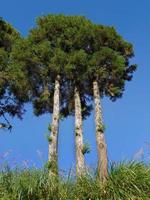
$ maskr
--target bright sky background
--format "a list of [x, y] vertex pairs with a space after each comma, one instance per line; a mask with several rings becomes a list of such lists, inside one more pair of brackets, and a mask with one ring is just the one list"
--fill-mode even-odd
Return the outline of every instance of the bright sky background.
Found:
[[[121, 35], [127, 40], [133, 43], [135, 51], [135, 57], [133, 61], [138, 64], [138, 69], [134, 76], [133, 81], [127, 83], [125, 92], [123, 98], [111, 103], [108, 99], [103, 99], [103, 105], [104, 119], [106, 127], [106, 138], [108, 146], [108, 156], [110, 162], [133, 159], [134, 157], [138, 157], [144, 153], [144, 159], [150, 162], [150, 146], [146, 143], [150, 142], [150, 0], [91, 0], [20, 0], [0, 0], [0, 16], [9, 22], [19, 30], [22, 35], [26, 36], [29, 29], [34, 26], [36, 17], [44, 14], [53, 13], [61, 13], [69, 15], [84, 15], [94, 22], [97, 23], [114, 26]], [[47, 127], [51, 120], [51, 115], [45, 115], [38, 118], [33, 116], [32, 111], [32, 106], [26, 106], [27, 111], [23, 121], [15, 120], [12, 121], [14, 127], [11, 133], [0, 130], [0, 163], [4, 159], [9, 161], [12, 165], [16, 162], [22, 165], [26, 161], [40, 167], [47, 158], [48, 146], [46, 139]], [[74, 134], [74, 118], [72, 117], [60, 123], [59, 150], [59, 165], [62, 170], [67, 170], [75, 165]], [[91, 153], [86, 156], [86, 161], [88, 165], [96, 166], [96, 152], [94, 119], [93, 115], [84, 122], [84, 133], [85, 141], [91, 144]]]

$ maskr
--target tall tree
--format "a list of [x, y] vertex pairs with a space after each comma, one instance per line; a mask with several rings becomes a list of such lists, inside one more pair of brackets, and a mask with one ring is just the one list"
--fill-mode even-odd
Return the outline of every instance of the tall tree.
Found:
[[[87, 55], [84, 50], [73, 51], [69, 56], [68, 63], [66, 66], [66, 72], [68, 81], [68, 85], [70, 86], [69, 90], [72, 95], [72, 96], [74, 103], [74, 107], [72, 107], [72, 113], [74, 110], [75, 118], [75, 134], [76, 154], [76, 171], [78, 176], [83, 175], [84, 171], [85, 173], [84, 149], [83, 134], [82, 121], [89, 115], [92, 108], [87, 102], [88, 98], [86, 97], [82, 81], [83, 80], [85, 79], [84, 75], [87, 67], [86, 62], [87, 64]], [[72, 100], [70, 97], [69, 101], [72, 102]]]
[[92, 107], [89, 103], [88, 98], [84, 90], [84, 82], [85, 76], [87, 69], [87, 53], [89, 50], [89, 41], [93, 42], [92, 41], [92, 37], [93, 31], [90, 32], [92, 25], [90, 21], [83, 17], [79, 16], [71, 16], [66, 18], [68, 26], [64, 30], [65, 34], [64, 43], [61, 47], [67, 52], [68, 58], [67, 64], [65, 69], [65, 73], [67, 85], [68, 92], [66, 98], [68, 99], [67, 106], [70, 108], [69, 113], [75, 115], [75, 133], [76, 155], [76, 171], [78, 176], [82, 175], [85, 171], [85, 167], [84, 154], [86, 153], [86, 149], [84, 144], [82, 123], [84, 119], [90, 114]]
[[[18, 41], [18, 46], [17, 44], [13, 54], [16, 61], [20, 65], [24, 66], [25, 73], [27, 74], [30, 84], [30, 93], [34, 108], [35, 115], [40, 115], [44, 113], [53, 113], [52, 119], [52, 123], [49, 127], [51, 134], [48, 138], [49, 142], [49, 156], [50, 174], [57, 174], [57, 163], [58, 139], [59, 119], [61, 115], [67, 116], [72, 111], [68, 109], [68, 103], [71, 105], [66, 94], [68, 81], [66, 79], [65, 67], [68, 62], [68, 53], [72, 52], [71, 51], [76, 42], [72, 38], [78, 30], [76, 26], [74, 27], [76, 17], [68, 17], [61, 15], [49, 15], [38, 18], [36, 27], [30, 31], [29, 37], [27, 39]], [[79, 21], [78, 24], [79, 27]]]
[[27, 86], [25, 75], [22, 71], [18, 66], [14, 65], [11, 54], [13, 46], [16, 40], [20, 37], [18, 32], [8, 23], [6, 22], [1, 18], [0, 19], [0, 117], [4, 119], [2, 123], [0, 123], [0, 128], [6, 128], [11, 129], [12, 126], [8, 120], [7, 117], [9, 115], [13, 117], [16, 116], [20, 118], [21, 118], [24, 111], [23, 106], [23, 102], [27, 101], [27, 97], [25, 93]]
[[[48, 137], [49, 147], [48, 163], [49, 167], [49, 172], [52, 176], [57, 174], [57, 165], [58, 143], [59, 120], [60, 116], [60, 94], [61, 88], [60, 84], [62, 83], [63, 71], [65, 59], [65, 53], [57, 48], [52, 48], [50, 41], [45, 39], [46, 38], [42, 39], [37, 42], [34, 37], [37, 34], [32, 32], [27, 39], [22, 40], [18, 41], [18, 46], [17, 44], [13, 54], [16, 62], [24, 67], [24, 70], [27, 75], [30, 86], [29, 93], [30, 97], [30, 101], [32, 101], [35, 115], [39, 116], [40, 115], [46, 113], [53, 113], [52, 119], [52, 123], [50, 124], [48, 128], [51, 133]], [[42, 29], [38, 31], [42, 31]]]
[[101, 97], [105, 96], [103, 95], [109, 96], [111, 100], [115, 100], [122, 96], [124, 90], [125, 80], [131, 80], [132, 74], [136, 69], [136, 65], [130, 65], [129, 60], [133, 55], [133, 49], [131, 44], [123, 40], [116, 32], [114, 28], [110, 27], [98, 26], [96, 24], [95, 29], [94, 44], [91, 48], [94, 50], [90, 56], [89, 75], [89, 79], [91, 82], [89, 87], [93, 86], [93, 91], [91, 91], [91, 95], [93, 96], [95, 105], [95, 115], [96, 133], [96, 137], [98, 153], [98, 173], [101, 181], [105, 181], [108, 175], [108, 167], [107, 150], [107, 146], [105, 141], [104, 132], [104, 126], [102, 118], [102, 109], [100, 96]]
[[[59, 117], [60, 112], [65, 116], [72, 113], [75, 109], [76, 148], [77, 169], [77, 173], [80, 174], [83, 170], [84, 166], [83, 143], [82, 122], [82, 118], [89, 113], [90, 106], [87, 106], [85, 95], [81, 93], [81, 89], [79, 86], [81, 77], [85, 72], [85, 57], [84, 48], [87, 48], [85, 41], [84, 35], [88, 36], [87, 31], [87, 25], [91, 23], [83, 17], [72, 16], [54, 15], [47, 15], [49, 16], [44, 16], [38, 19], [38, 27], [32, 30], [30, 36], [34, 42], [34, 44], [38, 44], [43, 40], [49, 41], [53, 54], [52, 58], [49, 61], [50, 77], [54, 77], [55, 83], [54, 96], [53, 115], [52, 126], [50, 127], [51, 133], [49, 149], [49, 155], [53, 154], [54, 151], [56, 153], [52, 156], [49, 156], [49, 158], [56, 156], [57, 145], [58, 141], [57, 137]], [[75, 108], [71, 107], [72, 99], [70, 98], [72, 93], [72, 89], [74, 92], [73, 96]], [[70, 68], [70, 76], [68, 70], [68, 65]], [[61, 93], [61, 102], [59, 97]], [[59, 91], [60, 85], [61, 81], [61, 88]], [[84, 65], [82, 64], [84, 60]], [[58, 159], [54, 159], [55, 161]]]

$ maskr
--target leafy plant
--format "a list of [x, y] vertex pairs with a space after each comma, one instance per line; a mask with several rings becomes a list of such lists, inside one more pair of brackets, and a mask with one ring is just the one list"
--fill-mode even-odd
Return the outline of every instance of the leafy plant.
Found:
[[52, 130], [52, 128], [51, 124], [49, 124], [48, 129], [51, 133]]
[[52, 137], [48, 134], [46, 135], [47, 139], [47, 140], [49, 143], [52, 142]]
[[91, 149], [90, 150], [90, 145], [87, 143], [85, 143], [82, 148], [82, 152], [83, 154], [87, 154], [90, 153]]
[[98, 131], [103, 132], [101, 133], [105, 132], [106, 128], [105, 125], [101, 124], [100, 124], [98, 128]]

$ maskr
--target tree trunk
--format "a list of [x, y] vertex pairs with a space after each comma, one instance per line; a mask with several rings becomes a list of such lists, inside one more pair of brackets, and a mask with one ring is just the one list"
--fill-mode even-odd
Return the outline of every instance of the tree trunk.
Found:
[[107, 150], [107, 146], [105, 141], [104, 132], [104, 127], [102, 117], [102, 110], [100, 98], [100, 93], [98, 83], [97, 81], [93, 81], [93, 88], [95, 108], [95, 115], [96, 133], [96, 138], [98, 153], [98, 174], [101, 181], [105, 181], [107, 179], [108, 175], [108, 167]]
[[79, 91], [76, 86], [74, 92], [75, 108], [75, 136], [76, 152], [76, 170], [77, 176], [81, 176], [83, 174], [85, 166], [84, 167], [84, 163], [83, 146], [83, 137], [82, 124], [82, 120], [81, 103]]
[[51, 134], [49, 140], [49, 174], [52, 175], [57, 175], [58, 171], [58, 163], [57, 165], [58, 159], [58, 139], [59, 123], [60, 105], [60, 77], [58, 74], [55, 81], [54, 95], [53, 104], [53, 112], [51, 128]]

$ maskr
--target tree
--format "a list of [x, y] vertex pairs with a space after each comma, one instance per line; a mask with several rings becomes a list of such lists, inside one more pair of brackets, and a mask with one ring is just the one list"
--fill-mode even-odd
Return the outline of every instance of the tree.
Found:
[[50, 175], [56, 175], [57, 173], [58, 143], [59, 120], [62, 115], [68, 116], [68, 109], [64, 109], [65, 105], [65, 94], [64, 96], [65, 88], [65, 80], [64, 70], [67, 60], [67, 55], [63, 48], [60, 48], [60, 43], [64, 43], [61, 38], [63, 37], [65, 24], [67, 20], [62, 16], [57, 16], [49, 15], [39, 18], [38, 18], [36, 27], [30, 31], [28, 38], [23, 40], [19, 41], [14, 52], [15, 59], [17, 63], [23, 66], [24, 70], [27, 75], [30, 86], [30, 100], [32, 101], [34, 109], [34, 113], [38, 116], [44, 113], [53, 113], [52, 122], [48, 128], [51, 133], [48, 137], [49, 145], [49, 161], [48, 163]]
[[133, 55], [133, 48], [131, 44], [123, 40], [122, 37], [117, 34], [114, 28], [95, 25], [94, 29], [95, 29], [94, 43], [90, 48], [92, 49], [92, 53], [90, 54], [89, 65], [89, 73], [88, 77], [89, 81], [89, 91], [93, 84], [93, 91], [91, 91], [91, 96], [93, 96], [95, 105], [95, 115], [96, 133], [96, 137], [98, 153], [98, 173], [101, 181], [105, 181], [108, 175], [108, 165], [107, 152], [107, 148], [104, 135], [104, 128], [102, 117], [102, 110], [100, 97], [103, 97], [104, 95], [109, 96], [111, 100], [115, 100], [120, 97], [121, 97], [124, 91], [125, 81], [127, 80], [131, 80], [132, 74], [136, 69], [136, 65], [130, 65], [129, 60]]
[[[87, 36], [87, 27], [90, 22], [83, 17], [72, 16], [54, 15], [48, 15], [38, 19], [38, 28], [31, 31], [32, 38], [38, 43], [39, 41], [44, 40], [50, 41], [51, 47], [54, 53], [52, 59], [49, 61], [51, 68], [55, 73], [51, 72], [50, 75], [55, 74], [60, 78], [56, 80], [57, 86], [55, 83], [56, 89], [54, 93], [54, 99], [56, 91], [56, 100], [54, 102], [56, 113], [53, 112], [53, 117], [51, 129], [51, 145], [53, 140], [54, 135], [52, 129], [54, 118], [57, 122], [55, 128], [58, 127], [58, 121], [59, 114], [63, 115], [65, 117], [75, 112], [75, 125], [76, 151], [77, 171], [78, 175], [82, 173], [84, 168], [84, 156], [82, 151], [83, 147], [82, 119], [88, 114], [91, 107], [87, 105], [84, 94], [82, 95], [81, 87], [79, 88], [80, 81], [82, 76], [85, 72], [86, 66], [86, 56], [84, 52], [79, 50], [86, 48], [85, 40], [83, 34]], [[56, 148], [54, 146], [49, 147], [49, 156]], [[61, 103], [60, 101], [59, 97], [60, 79], [61, 81]], [[60, 103], [61, 104], [60, 109], [60, 113], [58, 108]], [[55, 144], [57, 143], [58, 139], [55, 139]]]
[[57, 154], [58, 132], [59, 127], [60, 107], [60, 83], [62, 82], [61, 77], [62, 72], [61, 71], [63, 67], [63, 59], [64, 55], [62, 51], [54, 49], [53, 48], [53, 52], [49, 41], [43, 40], [39, 42], [35, 41], [32, 34], [31, 34], [28, 39], [24, 39], [24, 41], [20, 41], [19, 44], [15, 50], [15, 58], [17, 62], [24, 66], [24, 70], [27, 75], [30, 86], [29, 92], [30, 96], [30, 101], [32, 101], [35, 115], [38, 116], [45, 113], [53, 113], [52, 122], [48, 128], [51, 133], [48, 137], [49, 147], [49, 163], [48, 161], [49, 169], [49, 173], [53, 175], [57, 175]]
[[0, 128], [6, 128], [11, 129], [12, 125], [9, 122], [7, 118], [7, 114], [13, 117], [16, 116], [20, 118], [22, 118], [22, 114], [24, 113], [23, 104], [26, 100], [27, 102], [27, 97], [24, 95], [26, 94], [21, 91], [25, 91], [26, 85], [25, 77], [20, 68], [14, 65], [13, 62], [11, 54], [13, 46], [16, 40], [20, 37], [18, 33], [11, 25], [6, 22], [1, 18], [0, 19], [0, 117], [3, 118], [4, 122], [0, 123]]
[[[85, 93], [82, 81], [83, 80], [85, 79], [84, 75], [87, 67], [87, 55], [84, 50], [79, 50], [77, 51], [73, 51], [69, 56], [68, 63], [66, 66], [66, 74], [68, 81], [68, 85], [70, 86], [69, 91], [69, 93], [72, 93], [71, 97], [73, 98], [74, 102], [74, 107], [71, 108], [72, 111], [74, 111], [75, 117], [75, 134], [76, 154], [76, 171], [78, 176], [82, 176], [85, 171], [85, 167], [84, 154], [83, 150], [84, 146], [83, 140], [83, 136], [82, 121], [89, 115], [92, 108], [90, 104], [89, 106], [87, 102], [88, 99]], [[72, 99], [70, 97], [69, 102], [72, 102]]]
[[[89, 100], [88, 96], [86, 94], [84, 87], [84, 82], [87, 69], [87, 59], [88, 61], [87, 53], [89, 50], [89, 42], [92, 38], [92, 33], [94, 32], [90, 32], [92, 25], [90, 21], [83, 17], [79, 16], [72, 16], [70, 17], [66, 17], [67, 20], [69, 24], [67, 27], [65, 36], [67, 36], [67, 41], [65, 45], [67, 51], [66, 52], [68, 56], [68, 61], [65, 70], [66, 81], [67, 83], [66, 91], [68, 90], [66, 98], [68, 101], [67, 100], [67, 105], [69, 108], [69, 113], [75, 115], [75, 133], [76, 155], [76, 168], [77, 176], [81, 176], [85, 171], [85, 167], [84, 154], [87, 153], [83, 150], [85, 146], [83, 140], [83, 136], [82, 121], [89, 115], [92, 108], [91, 104], [88, 104]], [[69, 44], [69, 47], [67, 47], [67, 44]]]
[[133, 48], [131, 44], [127, 42], [116, 32], [114, 28], [93, 24], [84, 17], [76, 16], [52, 15], [38, 17], [36, 27], [30, 31], [28, 38], [24, 39], [18, 39], [13, 49], [12, 58], [15, 62], [15, 66], [21, 66], [30, 86], [28, 90], [28, 95], [33, 104], [35, 114], [38, 116], [44, 113], [53, 113], [52, 124], [48, 127], [51, 134], [48, 138], [49, 144], [49, 160], [50, 174], [57, 174], [58, 143], [59, 121], [60, 115], [65, 117], [71, 114], [75, 114], [75, 130], [76, 152], [76, 163], [77, 175], [81, 175], [85, 169], [84, 156], [84, 148], [83, 139], [82, 120], [88, 116], [92, 108], [88, 101], [93, 97], [95, 104], [95, 114], [96, 136], [98, 151], [98, 173], [101, 181], [105, 181], [108, 175], [108, 170], [107, 149], [104, 134], [104, 127], [102, 119], [102, 114], [101, 101], [100, 97], [107, 96], [113, 101], [122, 96], [124, 91], [125, 81], [132, 79], [132, 73], [136, 70], [136, 65], [130, 65], [130, 60], [133, 56]]
[[[51, 134], [48, 138], [49, 142], [49, 158], [50, 174], [57, 174], [57, 168], [58, 131], [59, 123], [59, 117], [63, 115], [65, 117], [75, 112], [76, 114], [76, 127], [77, 135], [76, 143], [78, 151], [77, 156], [77, 165], [81, 165], [77, 168], [84, 168], [83, 165], [84, 161], [82, 149], [83, 148], [82, 141], [82, 116], [85, 117], [89, 112], [90, 106], [87, 106], [85, 95], [80, 91], [79, 93], [79, 84], [81, 79], [80, 72], [73, 74], [77, 70], [81, 70], [85, 73], [85, 63], [83, 66], [83, 61], [85, 61], [85, 54], [84, 50], [79, 50], [87, 47], [82, 37], [83, 37], [85, 30], [84, 25], [89, 22], [83, 17], [56, 15], [49, 15], [38, 18], [36, 27], [30, 31], [29, 38], [19, 41], [14, 52], [14, 58], [18, 64], [22, 65], [27, 75], [30, 86], [30, 93], [33, 104], [35, 114], [40, 115], [44, 113], [53, 113], [52, 123], [49, 127]], [[76, 109], [72, 106], [74, 102], [74, 96], [75, 98], [75, 105]], [[69, 78], [69, 70], [71, 75]], [[80, 125], [78, 124], [78, 120], [80, 121]], [[72, 90], [75, 93], [72, 95]], [[78, 162], [79, 159], [83, 161]]]

